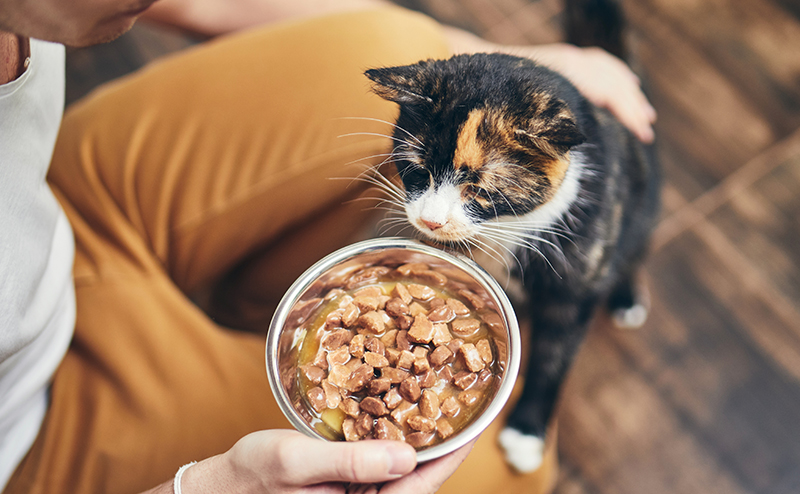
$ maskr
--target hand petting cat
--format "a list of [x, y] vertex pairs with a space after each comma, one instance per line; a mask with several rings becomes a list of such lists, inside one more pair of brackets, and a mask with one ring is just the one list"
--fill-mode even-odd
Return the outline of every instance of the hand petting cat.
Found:
[[595, 47], [581, 48], [565, 43], [531, 46], [516, 46], [495, 44], [457, 28], [446, 28], [448, 37], [455, 53], [500, 52], [532, 59], [560, 73], [569, 79], [588, 100], [597, 106], [608, 109], [616, 118], [644, 143], [652, 143], [654, 139], [652, 125], [656, 119], [656, 112], [641, 89], [640, 80], [625, 62], [603, 50]]

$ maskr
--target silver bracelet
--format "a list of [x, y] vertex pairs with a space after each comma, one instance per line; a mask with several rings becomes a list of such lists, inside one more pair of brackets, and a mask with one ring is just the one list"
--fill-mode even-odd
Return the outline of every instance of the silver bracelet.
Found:
[[196, 463], [196, 461], [193, 461], [184, 465], [179, 468], [174, 478], [173, 486], [173, 490], [174, 494], [182, 494], [181, 487], [181, 480], [183, 475], [188, 468]]

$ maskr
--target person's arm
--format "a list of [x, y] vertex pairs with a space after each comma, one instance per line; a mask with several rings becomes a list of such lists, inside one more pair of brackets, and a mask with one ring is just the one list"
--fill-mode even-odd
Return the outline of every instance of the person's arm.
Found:
[[16, 79], [22, 75], [27, 67], [26, 61], [30, 54], [30, 46], [27, 38], [8, 32], [0, 31], [0, 85], [8, 83]]
[[328, 14], [389, 6], [394, 4], [386, 0], [158, 0], [140, 18], [153, 22], [177, 28], [187, 32], [202, 36], [215, 36], [274, 22], [305, 18]]
[[[330, 442], [309, 438], [296, 431], [272, 430], [249, 434], [239, 441], [228, 452], [201, 461], [188, 468], [183, 475], [181, 489], [183, 494], [241, 493], [300, 494], [312, 486], [337, 485], [343, 492], [345, 485], [352, 484], [364, 487], [357, 492], [433, 494], [461, 463], [472, 448], [474, 442], [442, 458], [417, 466], [415, 450], [406, 443], [394, 441]], [[171, 480], [142, 494], [173, 494], [173, 484]]]

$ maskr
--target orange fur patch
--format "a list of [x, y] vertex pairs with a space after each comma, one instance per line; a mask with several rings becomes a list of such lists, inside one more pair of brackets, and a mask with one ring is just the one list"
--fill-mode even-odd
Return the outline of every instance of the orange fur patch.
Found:
[[[457, 169], [472, 171], [487, 170], [474, 185], [488, 191], [502, 191], [506, 198], [512, 201], [524, 201], [533, 189], [544, 192], [543, 200], [549, 199], [562, 182], [569, 164], [569, 153], [559, 153], [545, 139], [529, 139], [537, 146], [533, 148], [524, 146], [517, 140], [516, 135], [523, 128], [532, 126], [537, 130], [553, 123], [537, 121], [531, 122], [517, 122], [507, 116], [507, 112], [500, 108], [479, 108], [471, 111], [459, 131], [452, 165]], [[485, 198], [472, 192], [465, 186], [462, 197], [465, 202], [474, 199], [485, 208], [488, 203]], [[547, 185], [546, 192], [541, 189], [543, 184], [542, 175], [546, 178]], [[519, 161], [520, 155], [527, 155], [527, 160]], [[537, 95], [541, 99], [547, 102], [546, 95]]]
[[486, 111], [483, 109], [476, 109], [471, 111], [461, 128], [457, 140], [456, 149], [454, 154], [453, 163], [457, 169], [464, 167], [473, 171], [477, 170], [484, 165], [486, 158], [486, 151], [483, 145], [479, 140], [477, 135], [479, 127], [486, 117]]

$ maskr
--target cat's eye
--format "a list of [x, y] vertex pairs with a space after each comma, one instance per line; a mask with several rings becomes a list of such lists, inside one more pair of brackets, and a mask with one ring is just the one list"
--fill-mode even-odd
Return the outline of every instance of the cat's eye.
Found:
[[428, 170], [421, 166], [413, 163], [406, 166], [399, 170], [400, 175], [404, 180], [421, 181], [427, 181], [430, 175]]

